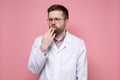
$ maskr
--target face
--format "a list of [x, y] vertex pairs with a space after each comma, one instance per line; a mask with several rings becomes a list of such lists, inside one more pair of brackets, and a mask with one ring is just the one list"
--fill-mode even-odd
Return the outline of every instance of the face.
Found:
[[55, 31], [53, 32], [57, 35], [56, 36], [60, 35], [65, 29], [66, 21], [64, 18], [63, 13], [62, 11], [55, 10], [57, 11], [53, 11], [49, 12], [48, 16], [49, 22], [49, 28], [54, 28]]

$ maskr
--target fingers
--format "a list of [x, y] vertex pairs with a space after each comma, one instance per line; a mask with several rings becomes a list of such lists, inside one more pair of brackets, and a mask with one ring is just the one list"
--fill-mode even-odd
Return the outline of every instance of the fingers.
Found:
[[52, 29], [49, 29], [44, 35], [45, 37], [49, 37], [50, 34]]
[[52, 29], [51, 27], [48, 31], [48, 34], [50, 34], [52, 30]]
[[54, 39], [55, 37], [55, 32], [54, 34], [55, 29], [53, 28], [51, 28], [45, 33], [43, 38], [46, 40], [46, 38], [49, 42], [50, 39], [50, 41]]
[[55, 34], [54, 32], [51, 38], [54, 39], [55, 38]]
[[49, 35], [51, 38], [54, 34], [54, 29], [52, 28], [49, 34]]
[[54, 28], [50, 28], [46, 34], [44, 34], [48, 37], [53, 37], [54, 31], [55, 29]]
[[54, 29], [52, 28], [50, 28], [45, 34], [43, 37], [42, 42], [41, 46], [42, 44], [42, 48], [47, 49], [51, 44], [52, 43], [55, 36]]

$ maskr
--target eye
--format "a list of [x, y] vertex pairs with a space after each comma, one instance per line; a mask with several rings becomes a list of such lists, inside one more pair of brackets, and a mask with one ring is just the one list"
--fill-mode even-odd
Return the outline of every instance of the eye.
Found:
[[56, 22], [57, 21], [61, 20], [59, 18], [55, 18]]
[[47, 19], [50, 21], [53, 21], [53, 19], [51, 18]]

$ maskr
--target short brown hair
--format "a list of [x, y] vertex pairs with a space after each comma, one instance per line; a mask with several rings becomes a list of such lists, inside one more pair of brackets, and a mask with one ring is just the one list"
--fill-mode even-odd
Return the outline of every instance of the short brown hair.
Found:
[[69, 18], [69, 13], [67, 7], [66, 9], [63, 5], [57, 4], [53, 4], [55, 5], [50, 6], [47, 11], [48, 11], [48, 13], [52, 11], [58, 10], [63, 11], [64, 18], [67, 19]]

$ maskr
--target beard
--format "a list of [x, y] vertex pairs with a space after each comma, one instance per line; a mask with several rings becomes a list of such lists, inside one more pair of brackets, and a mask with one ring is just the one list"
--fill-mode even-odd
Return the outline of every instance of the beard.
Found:
[[56, 29], [54, 32], [56, 35], [56, 37], [60, 35], [64, 30], [65, 29], [58, 28], [60, 29]]
[[54, 33], [55, 33], [55, 37], [59, 36], [64, 30], [64, 27], [58, 28], [57, 26], [53, 25], [49, 27], [55, 28]]

